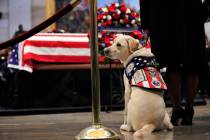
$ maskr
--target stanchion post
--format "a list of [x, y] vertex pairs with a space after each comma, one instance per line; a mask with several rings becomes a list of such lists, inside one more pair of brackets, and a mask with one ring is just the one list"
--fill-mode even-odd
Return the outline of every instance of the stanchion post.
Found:
[[100, 81], [99, 74], [98, 57], [98, 39], [97, 22], [96, 18], [97, 16], [97, 0], [90, 0], [90, 18], [91, 22], [90, 27], [90, 32], [91, 56], [91, 77], [92, 95], [92, 106], [93, 120], [93, 124], [96, 125], [100, 124], [100, 116], [99, 118], [100, 112]]
[[89, 0], [90, 6], [90, 36], [91, 56], [91, 76], [92, 96], [92, 126], [89, 127], [82, 130], [75, 138], [75, 139], [80, 140], [101, 140], [99, 139], [108, 140], [118, 140], [119, 138], [119, 136], [117, 134], [117, 133], [110, 129], [101, 125], [100, 118], [100, 108], [101, 110], [100, 101], [100, 81], [99, 74], [98, 55], [98, 40], [97, 21], [97, 0]]

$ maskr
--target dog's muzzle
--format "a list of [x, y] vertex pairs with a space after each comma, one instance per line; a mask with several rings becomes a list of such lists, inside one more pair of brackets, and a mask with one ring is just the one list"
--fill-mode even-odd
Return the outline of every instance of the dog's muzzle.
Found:
[[107, 48], [105, 48], [104, 51], [105, 56], [109, 56], [110, 52], [111, 51]]

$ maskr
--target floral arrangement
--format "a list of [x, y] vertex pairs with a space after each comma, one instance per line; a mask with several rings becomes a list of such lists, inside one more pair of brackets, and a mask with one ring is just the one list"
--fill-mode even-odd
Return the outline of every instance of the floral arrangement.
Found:
[[[126, 34], [131, 36], [139, 40], [141, 44], [145, 45], [143, 46], [148, 46], [146, 34], [140, 29], [140, 14], [131, 9], [127, 7], [125, 3], [120, 3], [122, 4], [116, 3], [112, 3], [103, 8], [99, 8], [97, 12], [98, 30], [98, 40], [99, 52], [103, 57], [104, 55], [104, 51], [103, 53], [104, 48], [110, 46], [113, 42], [114, 37], [115, 39], [116, 34], [115, 30], [123, 34]], [[110, 60], [106, 58], [104, 62], [109, 62]], [[126, 32], [123, 31], [127, 30], [126, 31]]]
[[[99, 53], [102, 55], [104, 55], [103, 51], [105, 47], [111, 46], [113, 42], [114, 37], [115, 39], [116, 33], [114, 32], [109, 32], [105, 30], [103, 30], [99, 32], [98, 35], [98, 39]], [[138, 30], [134, 30], [131, 32], [127, 33], [127, 35], [129, 35], [139, 40], [141, 44], [144, 44], [142, 45], [147, 46], [146, 41], [146, 37], [144, 32]]]
[[136, 12], [130, 8], [127, 7], [125, 3], [120, 3], [122, 4], [116, 3], [110, 3], [112, 4], [105, 6], [107, 7], [99, 8], [97, 12], [98, 27], [99, 29], [105, 27], [111, 27], [109, 26], [123, 28], [136, 27], [140, 26], [140, 14]]

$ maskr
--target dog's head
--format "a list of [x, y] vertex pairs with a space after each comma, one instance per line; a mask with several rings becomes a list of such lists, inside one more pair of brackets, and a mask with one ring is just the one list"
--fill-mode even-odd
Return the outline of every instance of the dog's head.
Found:
[[128, 57], [130, 55], [134, 52], [142, 47], [142, 45], [138, 42], [140, 41], [128, 35], [124, 35], [120, 34], [113, 40], [113, 44], [109, 47], [105, 48], [104, 51], [105, 56], [110, 58], [111, 59], [117, 59], [121, 61], [125, 61]]

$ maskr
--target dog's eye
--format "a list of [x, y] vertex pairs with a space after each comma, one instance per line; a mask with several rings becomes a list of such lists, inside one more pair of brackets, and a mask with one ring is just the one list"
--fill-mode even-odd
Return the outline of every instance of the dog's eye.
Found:
[[121, 47], [121, 44], [119, 43], [117, 43], [117, 47]]

